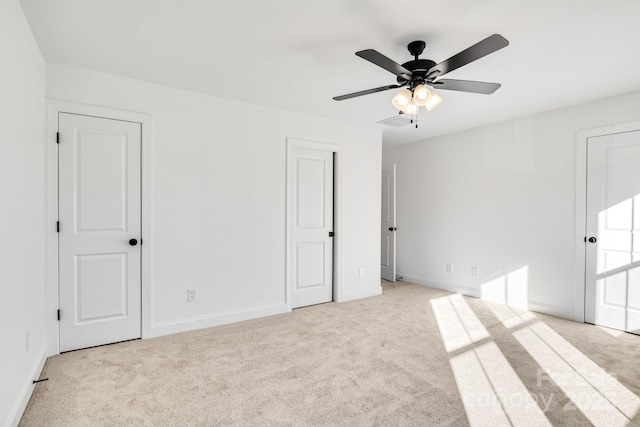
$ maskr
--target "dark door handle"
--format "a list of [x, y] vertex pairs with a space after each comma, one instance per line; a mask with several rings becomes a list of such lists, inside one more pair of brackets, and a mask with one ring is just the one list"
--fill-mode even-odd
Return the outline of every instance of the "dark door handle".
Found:
[[592, 243], [596, 243], [597, 241], [598, 240], [594, 237], [590, 237], [588, 240], [588, 242]]
[[397, 227], [389, 227], [389, 229], [387, 230], [392, 231], [397, 231]]
[[136, 239], [131, 239], [130, 238], [129, 243], [131, 246], [136, 246], [138, 242]]

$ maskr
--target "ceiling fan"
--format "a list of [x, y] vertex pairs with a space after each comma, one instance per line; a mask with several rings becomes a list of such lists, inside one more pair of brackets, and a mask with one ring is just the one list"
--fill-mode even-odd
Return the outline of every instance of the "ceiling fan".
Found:
[[418, 58], [423, 52], [426, 45], [424, 41], [414, 41], [408, 44], [407, 48], [414, 59], [401, 65], [392, 60], [373, 49], [368, 49], [356, 52], [356, 55], [390, 72], [396, 76], [397, 84], [389, 85], [334, 97], [333, 99], [338, 101], [398, 88], [407, 87], [393, 98], [392, 103], [402, 113], [416, 115], [420, 106], [425, 106], [429, 112], [438, 105], [442, 100], [429, 86], [440, 89], [485, 94], [493, 94], [501, 85], [497, 83], [450, 79], [439, 79], [443, 75], [505, 47], [510, 43], [499, 34], [494, 34], [438, 64], [431, 60]]

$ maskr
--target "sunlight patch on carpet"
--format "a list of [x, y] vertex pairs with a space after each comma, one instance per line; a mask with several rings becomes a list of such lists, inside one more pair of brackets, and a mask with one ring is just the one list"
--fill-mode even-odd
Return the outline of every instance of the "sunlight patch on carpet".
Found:
[[451, 358], [450, 362], [469, 422], [472, 427], [479, 426], [547, 426], [551, 425], [536, 401], [520, 379], [498, 347], [494, 342], [490, 342]]
[[449, 352], [460, 349], [475, 342], [477, 342], [490, 336], [487, 330], [461, 295], [455, 294], [448, 296], [432, 299], [430, 301], [446, 351]]
[[[640, 399], [625, 387], [612, 375], [597, 365], [544, 323], [540, 322], [514, 332], [514, 336], [533, 358], [548, 376], [565, 394], [572, 402], [565, 406], [565, 410], [573, 410], [578, 409], [596, 426], [625, 426], [637, 413], [640, 408]], [[539, 375], [539, 382], [545, 378]]]

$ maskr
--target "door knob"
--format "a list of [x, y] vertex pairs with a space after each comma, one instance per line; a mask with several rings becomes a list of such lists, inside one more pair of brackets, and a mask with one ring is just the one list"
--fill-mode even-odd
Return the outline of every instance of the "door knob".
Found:
[[131, 239], [130, 238], [129, 243], [132, 246], [136, 246], [138, 242], [137, 241], [136, 239]]
[[594, 237], [590, 237], [588, 240], [588, 242], [592, 243], [596, 243], [597, 241], [598, 240]]

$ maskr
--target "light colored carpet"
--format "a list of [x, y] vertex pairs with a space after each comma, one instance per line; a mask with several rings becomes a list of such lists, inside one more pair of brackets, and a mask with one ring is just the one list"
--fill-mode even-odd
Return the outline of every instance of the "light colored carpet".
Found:
[[[37, 385], [20, 426], [109, 426], [276, 425], [423, 426], [508, 425], [640, 425], [640, 358], [640, 337], [536, 314], [535, 316], [416, 285], [383, 283], [383, 296], [340, 304], [331, 303], [295, 310], [291, 313], [155, 339], [133, 341], [67, 353], [49, 359], [40, 378], [50, 379]], [[592, 376], [598, 366], [615, 375], [602, 378]], [[592, 395], [593, 401], [580, 401]]]

